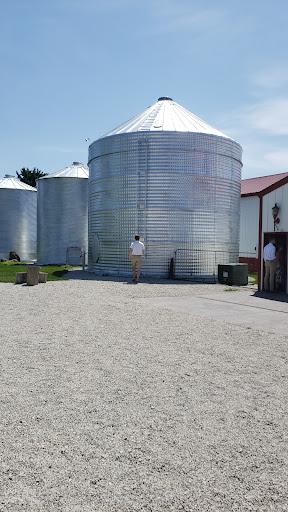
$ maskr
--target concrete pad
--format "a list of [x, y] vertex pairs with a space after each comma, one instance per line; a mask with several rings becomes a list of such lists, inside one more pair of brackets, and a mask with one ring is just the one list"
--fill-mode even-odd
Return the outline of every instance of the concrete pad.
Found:
[[211, 295], [205, 295], [178, 297], [164, 297], [141, 299], [141, 302], [147, 302], [161, 308], [186, 312], [195, 315], [218, 320], [224, 322], [241, 325], [268, 332], [288, 336], [288, 303], [285, 297], [280, 295], [278, 299], [274, 296], [259, 292], [255, 293], [232, 291], [218, 293]]
[[283, 294], [271, 294], [267, 292], [258, 292], [250, 291], [252, 292], [232, 291], [229, 290], [211, 295], [206, 294], [201, 296], [210, 300], [214, 300], [223, 302], [249, 306], [255, 308], [281, 312], [288, 313], [288, 296]]

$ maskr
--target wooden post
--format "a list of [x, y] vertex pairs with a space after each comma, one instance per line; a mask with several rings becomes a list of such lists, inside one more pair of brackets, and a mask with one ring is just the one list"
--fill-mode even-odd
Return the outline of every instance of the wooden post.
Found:
[[27, 282], [27, 272], [18, 272], [16, 273], [15, 284], [22, 284]]
[[43, 272], [39, 272], [39, 283], [46, 283], [47, 281], [47, 279], [48, 273]]
[[39, 283], [39, 272], [40, 268], [39, 266], [29, 265], [27, 267], [27, 285], [31, 286], [36, 285]]

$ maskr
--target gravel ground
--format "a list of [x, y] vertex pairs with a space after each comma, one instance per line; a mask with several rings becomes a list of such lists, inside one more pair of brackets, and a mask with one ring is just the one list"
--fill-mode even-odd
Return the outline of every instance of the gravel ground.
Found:
[[55, 512], [137, 512], [287, 511], [287, 403], [287, 338], [239, 326], [201, 318], [187, 313], [158, 308], [138, 302], [139, 297], [178, 296], [219, 292], [224, 286], [148, 281], [135, 286], [122, 280], [71, 272], [71, 280], [52, 282], [34, 287], [0, 283], [1, 303], [1, 472], [0, 511]]

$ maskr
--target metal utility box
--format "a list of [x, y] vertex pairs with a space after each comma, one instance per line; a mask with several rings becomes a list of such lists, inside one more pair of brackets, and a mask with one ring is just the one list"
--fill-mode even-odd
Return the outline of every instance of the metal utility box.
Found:
[[248, 284], [248, 264], [244, 263], [233, 263], [229, 264], [218, 264], [218, 279], [219, 283], [224, 284], [231, 285], [244, 286]]

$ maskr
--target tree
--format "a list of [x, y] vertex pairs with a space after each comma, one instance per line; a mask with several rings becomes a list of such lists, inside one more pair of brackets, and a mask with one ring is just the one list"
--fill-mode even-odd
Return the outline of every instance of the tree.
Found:
[[47, 175], [47, 173], [44, 173], [37, 168], [36, 170], [35, 166], [33, 170], [25, 169], [27, 168], [22, 168], [20, 174], [17, 170], [16, 173], [19, 180], [33, 187], [36, 187], [36, 180], [39, 178]]

